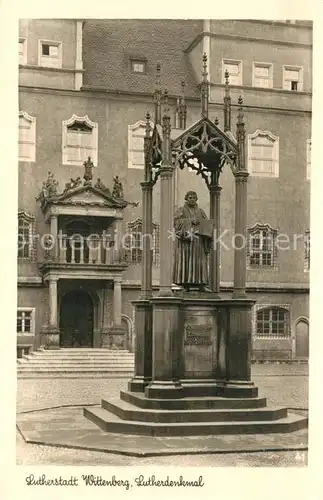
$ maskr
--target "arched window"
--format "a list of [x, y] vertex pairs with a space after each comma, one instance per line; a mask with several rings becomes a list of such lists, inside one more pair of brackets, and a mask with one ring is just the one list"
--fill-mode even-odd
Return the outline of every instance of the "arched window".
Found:
[[277, 259], [277, 244], [276, 246], [277, 231], [272, 228], [268, 225], [263, 225], [257, 224], [252, 228], [248, 229], [248, 245], [247, 249], [248, 267], [251, 268], [269, 268], [275, 266]]
[[83, 164], [87, 159], [90, 156], [93, 162], [94, 166], [97, 166], [98, 158], [98, 128], [97, 124], [91, 121], [88, 116], [80, 117], [74, 115], [68, 120], [63, 122], [63, 136], [62, 140], [63, 148], [63, 164], [67, 164], [83, 166]]
[[[126, 240], [126, 246], [128, 249], [129, 258], [130, 263], [137, 264], [142, 261], [143, 239], [145, 237], [149, 239], [149, 235], [144, 236], [142, 232], [142, 219], [136, 219], [135, 221], [128, 223], [128, 232]], [[159, 254], [160, 238], [159, 225], [153, 222], [153, 229], [152, 238], [150, 238], [150, 246], [153, 253], [153, 265], [158, 266], [159, 264]]]
[[29, 115], [25, 111], [20, 111], [19, 114], [19, 160], [27, 162], [35, 162], [36, 138], [36, 118]]
[[[140, 120], [133, 124], [128, 126], [128, 168], [144, 169], [144, 139], [146, 131], [146, 122]], [[153, 124], [151, 121], [150, 126], [153, 131]]]
[[290, 318], [289, 309], [278, 306], [270, 306], [268, 307], [263, 307], [256, 311], [256, 337], [261, 338], [285, 338], [290, 336]]
[[248, 169], [250, 174], [254, 176], [265, 177], [279, 177], [279, 138], [268, 131], [257, 130], [254, 134], [248, 135]]
[[33, 255], [34, 246], [33, 243], [33, 237], [34, 231], [35, 217], [22, 211], [18, 213], [18, 241], [17, 245], [18, 251], [18, 259], [30, 259]]

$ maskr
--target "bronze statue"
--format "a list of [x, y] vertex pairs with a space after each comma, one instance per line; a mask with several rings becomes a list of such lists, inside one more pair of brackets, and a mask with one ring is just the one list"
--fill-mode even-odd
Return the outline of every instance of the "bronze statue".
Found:
[[188, 191], [185, 196], [185, 204], [177, 210], [174, 217], [175, 241], [174, 270], [173, 268], [173, 283], [182, 286], [187, 290], [192, 289], [207, 290], [207, 286], [209, 282], [208, 269], [208, 257], [212, 244], [212, 223], [207, 217], [204, 211], [197, 206], [197, 194], [193, 191]]
[[120, 182], [118, 177], [117, 175], [114, 179], [114, 184], [112, 194], [113, 197], [117, 199], [123, 199], [123, 187], [121, 181]]

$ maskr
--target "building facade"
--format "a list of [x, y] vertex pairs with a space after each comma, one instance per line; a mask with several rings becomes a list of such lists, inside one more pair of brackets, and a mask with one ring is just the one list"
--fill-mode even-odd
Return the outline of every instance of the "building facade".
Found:
[[[186, 126], [200, 119], [200, 88], [203, 53], [207, 55], [210, 90], [209, 116], [223, 126], [222, 106], [224, 91], [224, 73], [228, 71], [232, 103], [242, 96], [244, 103], [248, 171], [247, 292], [256, 302], [253, 312], [253, 357], [258, 360], [304, 358], [308, 355], [310, 237], [311, 100], [312, 84], [312, 25], [307, 22], [208, 20], [24, 20], [20, 21], [19, 54], [19, 167], [17, 340], [20, 352], [47, 344], [51, 332], [58, 332], [59, 346], [115, 347], [133, 349], [134, 311], [132, 303], [140, 294], [141, 272], [141, 183], [143, 179], [145, 118], [147, 111], [153, 116], [153, 96], [156, 86], [156, 68], [159, 63], [161, 88], [167, 88], [174, 128], [181, 128], [178, 110], [184, 94], [186, 105]], [[231, 172], [224, 170], [221, 179], [221, 294], [232, 294], [234, 232], [234, 183]], [[176, 206], [182, 205], [187, 190], [194, 189], [198, 194], [200, 206], [208, 213], [208, 193], [203, 181], [193, 171], [177, 169], [174, 186]], [[159, 272], [159, 183], [154, 189], [153, 284], [158, 290]], [[115, 254], [111, 244], [117, 237], [123, 241], [122, 252]], [[90, 236], [95, 242], [87, 249], [81, 242]], [[85, 161], [89, 162], [91, 179], [86, 178]], [[60, 243], [50, 249], [50, 234]], [[235, 123], [237, 108], [232, 104], [232, 119]]]

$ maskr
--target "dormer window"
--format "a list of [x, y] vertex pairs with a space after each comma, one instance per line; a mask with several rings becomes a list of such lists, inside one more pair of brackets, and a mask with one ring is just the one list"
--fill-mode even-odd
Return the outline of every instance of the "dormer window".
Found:
[[146, 74], [146, 61], [144, 60], [134, 59], [132, 60], [131, 61], [131, 71], [134, 73]]

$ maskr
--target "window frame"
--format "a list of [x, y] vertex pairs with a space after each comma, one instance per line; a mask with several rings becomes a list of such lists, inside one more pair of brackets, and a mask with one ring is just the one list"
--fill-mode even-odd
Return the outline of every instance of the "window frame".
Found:
[[[302, 66], [290, 65], [283, 65], [283, 74], [282, 85], [282, 89], [289, 92], [302, 92], [303, 90], [303, 68]], [[289, 89], [285, 88], [286, 76], [286, 72], [288, 71], [298, 71], [299, 73], [299, 78], [298, 82], [300, 87], [296, 90]], [[293, 81], [288, 79], [287, 81]]]
[[[276, 243], [278, 231], [273, 228], [267, 224], [261, 224], [257, 223], [252, 227], [247, 229], [247, 270], [277, 270], [277, 245]], [[253, 237], [257, 235], [257, 233], [260, 233], [259, 237], [260, 241], [259, 249], [252, 248]], [[251, 258], [255, 253], [259, 253], [259, 264], [251, 264]], [[266, 238], [267, 240], [269, 235], [271, 241], [270, 248], [264, 248], [264, 242]], [[264, 255], [268, 255], [266, 254], [270, 254], [271, 258], [271, 264], [264, 263]], [[262, 234], [267, 232], [267, 235]]]
[[[42, 67], [51, 68], [62, 68], [62, 43], [61, 41], [53, 40], [39, 39], [38, 42], [38, 66]], [[42, 46], [44, 45], [55, 46], [58, 48], [58, 54], [57, 58], [53, 58], [55, 57], [48, 55], [50, 56], [43, 55], [42, 50]], [[57, 64], [44, 64], [44, 62], [46, 62], [46, 58], [48, 58], [47, 60], [50, 61], [56, 61], [57, 59]]]
[[[259, 340], [271, 340], [290, 339], [292, 338], [291, 325], [291, 309], [290, 304], [257, 304], [254, 306], [253, 323], [253, 335], [254, 339]], [[272, 334], [272, 323], [273, 325], [272, 312], [274, 310], [281, 310], [285, 312], [285, 317], [288, 316], [284, 321], [285, 330], [284, 334]], [[269, 325], [269, 330], [271, 329], [268, 334], [258, 334], [258, 314], [268, 309], [271, 313], [271, 318], [268, 319]]]
[[[25, 162], [36, 162], [36, 118], [30, 115], [25, 111], [19, 111], [18, 120], [18, 161]], [[24, 142], [20, 140], [20, 118], [23, 118], [30, 123], [30, 140]], [[22, 157], [20, 154], [20, 144], [30, 144], [30, 157]]]
[[[273, 63], [269, 63], [263, 62], [253, 61], [252, 76], [252, 86], [256, 88], [273, 88]], [[270, 85], [267, 87], [256, 85], [255, 80], [256, 82], [256, 68], [258, 67], [269, 68], [269, 72], [270, 76], [269, 77]]]
[[17, 244], [17, 257], [18, 261], [28, 261], [33, 260], [34, 255], [35, 251], [35, 242], [33, 237], [35, 233], [35, 223], [36, 217], [24, 211], [20, 211], [19, 210], [17, 220], [18, 218], [18, 223], [17, 240], [19, 237], [19, 221], [22, 220], [22, 221], [27, 223], [29, 227], [28, 231], [29, 231], [28, 255], [26, 256], [19, 256], [19, 249]]
[[[36, 308], [34, 307], [17, 307], [16, 320], [16, 332], [17, 336], [34, 336], [35, 334], [35, 314]], [[19, 332], [17, 327], [18, 317], [18, 313], [20, 312], [24, 313], [25, 312], [31, 313], [31, 325], [30, 332]]]
[[[250, 175], [254, 177], [265, 178], [279, 178], [279, 136], [276, 136], [271, 132], [267, 130], [262, 130], [258, 129], [252, 134], [248, 134], [248, 171]], [[271, 176], [267, 173], [261, 174], [258, 172], [253, 172], [252, 161], [255, 159], [252, 154], [252, 141], [260, 136], [265, 136], [272, 140], [273, 144], [273, 156], [272, 160], [273, 164], [273, 172]], [[264, 159], [259, 161], [265, 161]]]
[[[142, 233], [142, 225], [143, 223], [141, 218], [138, 218], [133, 221], [127, 223], [128, 237], [135, 236], [135, 245], [127, 248], [127, 241], [125, 246], [128, 252], [130, 253], [129, 264], [136, 265], [141, 264], [142, 260], [143, 244]], [[152, 264], [157, 267], [159, 266], [160, 258], [160, 225], [154, 222], [153, 223], [152, 242], [153, 246], [152, 251]], [[140, 255], [140, 258], [133, 259], [133, 252], [135, 249], [135, 255]], [[141, 227], [140, 232], [137, 228]], [[139, 243], [139, 245], [136, 244]]]
[[238, 83], [232, 84], [229, 77], [229, 85], [232, 86], [243, 86], [243, 61], [241, 60], [231, 59], [227, 58], [223, 58], [222, 61], [222, 83], [225, 84], [225, 65], [228, 64], [237, 64], [237, 65], [239, 69], [240, 82], [241, 83], [237, 84]]
[[27, 38], [25, 37], [19, 37], [18, 42], [19, 45], [22, 41], [23, 43], [23, 53], [21, 58], [19, 51], [18, 53], [19, 61], [19, 65], [26, 65], [27, 63]]
[[86, 126], [92, 129], [92, 145], [91, 154], [87, 154], [90, 156], [94, 166], [97, 167], [98, 165], [98, 124], [91, 121], [87, 115], [81, 117], [74, 114], [71, 118], [62, 122], [62, 161], [63, 165], [68, 165], [82, 167], [87, 158], [82, 161], [69, 161], [68, 158], [68, 128], [78, 122], [86, 124]]
[[[131, 169], [144, 170], [145, 164], [144, 138], [146, 131], [146, 122], [142, 120], [139, 120], [133, 124], [128, 125], [128, 168]], [[143, 129], [144, 133], [143, 138], [142, 136], [143, 142], [142, 149], [133, 148], [132, 145], [134, 134], [134, 132], [139, 129]], [[143, 164], [135, 164], [133, 161], [133, 152], [139, 152], [143, 154]], [[151, 135], [153, 130], [154, 126], [153, 122], [150, 122]]]

